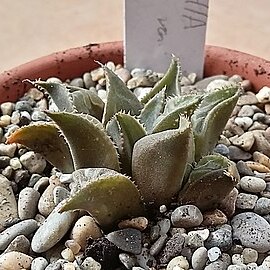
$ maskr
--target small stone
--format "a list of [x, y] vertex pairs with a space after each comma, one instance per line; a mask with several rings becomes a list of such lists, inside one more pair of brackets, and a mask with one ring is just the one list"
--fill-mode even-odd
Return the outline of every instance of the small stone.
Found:
[[177, 208], [172, 212], [171, 219], [173, 226], [178, 227], [190, 228], [193, 227], [198, 226], [202, 223], [203, 219], [203, 216], [199, 208], [193, 205], [185, 205]]
[[224, 156], [228, 156], [229, 154], [229, 149], [226, 145], [222, 144], [217, 144], [214, 149], [213, 151], [216, 153], [220, 154]]
[[249, 117], [236, 117], [234, 121], [235, 123], [236, 124], [244, 130], [246, 130], [253, 124], [253, 120]]
[[253, 145], [255, 141], [255, 139], [252, 132], [247, 132], [234, 139], [231, 139], [232, 144], [241, 148], [246, 151], [249, 151]]
[[233, 238], [235, 241], [239, 241], [246, 247], [252, 248], [256, 250], [261, 253], [266, 252], [270, 250], [270, 244], [269, 240], [270, 236], [270, 225], [265, 219], [258, 215], [254, 213], [250, 212], [245, 212], [239, 214], [234, 217], [231, 222], [233, 230]]
[[196, 85], [198, 89], [206, 89], [210, 82], [211, 83], [212, 81], [219, 80], [228, 80], [228, 76], [224, 75], [214, 75], [216, 76], [211, 76], [198, 81], [195, 83], [195, 87]]
[[91, 87], [95, 86], [95, 83], [92, 79], [92, 77], [90, 73], [89, 72], [85, 72], [83, 75], [83, 82], [85, 86], [85, 88], [89, 89]]
[[210, 234], [206, 241], [205, 242], [205, 247], [207, 248], [218, 247], [222, 252], [230, 250], [232, 244], [232, 229], [230, 225], [226, 224], [224, 224], [219, 228], [214, 231], [210, 232]]
[[64, 259], [71, 262], [74, 261], [75, 258], [73, 253], [71, 249], [69, 248], [64, 249], [61, 253], [61, 255], [63, 258]]
[[61, 186], [56, 186], [53, 190], [53, 201], [55, 205], [57, 205], [64, 200], [70, 197], [70, 192], [65, 188]]
[[2, 114], [3, 115], [7, 115], [11, 116], [12, 113], [15, 107], [15, 104], [11, 102], [5, 102], [1, 104], [0, 107]]
[[12, 158], [14, 157], [15, 152], [17, 148], [17, 145], [15, 143], [9, 144], [0, 143], [0, 155], [3, 156], [8, 156]]
[[243, 81], [242, 77], [240, 75], [236, 75], [236, 74], [232, 76], [228, 79], [228, 80], [232, 82], [239, 83]]
[[133, 254], [140, 254], [141, 250], [141, 238], [142, 236], [140, 231], [135, 229], [129, 228], [128, 229], [124, 229], [112, 232], [107, 235], [106, 238], [120, 249], [126, 252], [132, 253]]
[[120, 253], [119, 255], [119, 259], [124, 266], [128, 269], [133, 269], [133, 268], [136, 264], [136, 259], [129, 254], [125, 253]]
[[260, 215], [265, 215], [270, 213], [270, 199], [268, 198], [267, 198], [262, 197], [257, 200], [254, 208], [254, 212]]
[[0, 226], [4, 226], [5, 222], [8, 220], [12, 220], [17, 218], [18, 216], [17, 204], [11, 183], [6, 177], [0, 174], [0, 200], [1, 204], [0, 211]]
[[150, 250], [150, 254], [153, 256], [157, 255], [162, 249], [166, 242], [168, 237], [167, 235], [161, 235], [154, 243], [151, 247]]
[[214, 209], [216, 210], [205, 212], [203, 215], [203, 220], [202, 225], [207, 226], [216, 226], [221, 225], [227, 223], [228, 220], [226, 216], [223, 212], [218, 209]]
[[0, 233], [0, 250], [4, 250], [17, 236], [22, 235], [28, 236], [34, 232], [38, 227], [38, 225], [36, 221], [32, 219], [28, 219], [28, 220], [21, 221], [4, 230], [4, 231]]
[[196, 249], [200, 247], [204, 246], [204, 240], [199, 234], [195, 234], [196, 233], [192, 234], [188, 234], [185, 238], [185, 246], [190, 248], [191, 249]]
[[254, 209], [256, 202], [258, 198], [258, 196], [256, 195], [243, 193], [239, 193], [237, 197], [236, 203], [236, 207], [239, 209], [250, 210]]
[[60, 203], [54, 210], [47, 218], [45, 222], [40, 226], [33, 236], [31, 246], [33, 251], [37, 253], [41, 253], [46, 251], [53, 247], [57, 243], [58, 243], [67, 232], [70, 228], [73, 222], [77, 215], [77, 212], [69, 212], [71, 211], [60, 213], [58, 211], [62, 205]]
[[177, 270], [175, 269], [188, 270], [189, 268], [189, 264], [186, 258], [182, 256], [178, 256], [174, 258], [173, 258], [168, 264], [166, 268], [166, 270]]
[[259, 130], [266, 130], [268, 127], [268, 125], [261, 123], [257, 121], [254, 121], [252, 125], [248, 130], [250, 131]]
[[133, 77], [135, 78], [131, 78], [127, 83], [127, 87], [130, 89], [133, 89], [139, 87], [148, 87], [152, 86], [152, 85], [151, 81], [150, 83], [147, 77]]
[[90, 257], [86, 257], [82, 264], [81, 265], [81, 269], [84, 270], [101, 270], [101, 267], [100, 263], [99, 263], [92, 258]]
[[107, 99], [107, 94], [106, 90], [102, 89], [98, 90], [98, 95], [102, 100], [103, 101], [105, 102]]
[[104, 77], [105, 75], [104, 70], [101, 66], [100, 68], [98, 68], [94, 70], [93, 70], [89, 73], [91, 73], [92, 80], [95, 82]]
[[263, 191], [266, 187], [266, 182], [262, 179], [257, 177], [251, 176], [245, 176], [241, 178], [239, 183], [241, 188], [245, 191], [253, 193], [258, 193]]
[[148, 87], [138, 87], [136, 88], [135, 88], [133, 92], [138, 99], [140, 100], [148, 93], [149, 93], [152, 88]]
[[193, 72], [191, 73], [189, 73], [187, 77], [190, 81], [192, 85], [193, 84], [195, 83], [197, 78], [197, 74]]
[[115, 70], [116, 75], [118, 75], [123, 82], [126, 83], [127, 83], [128, 80], [130, 80], [131, 76], [130, 72], [128, 72], [130, 71], [124, 68], [120, 68]]
[[84, 88], [84, 82], [82, 78], [75, 78], [71, 80], [70, 85], [73, 86], [77, 87]]
[[244, 151], [238, 147], [232, 145], [228, 147], [230, 152], [229, 153], [229, 158], [236, 161], [241, 160], [249, 160], [252, 156], [251, 154], [245, 151]]
[[160, 261], [162, 264], [166, 264], [173, 258], [181, 253], [185, 239], [183, 235], [179, 233], [176, 233], [168, 240], [160, 254]]
[[130, 72], [132, 77], [141, 77], [146, 76], [146, 70], [142, 68], [135, 68], [130, 71], [132, 72]]
[[171, 225], [171, 224], [170, 220], [165, 218], [166, 219], [163, 219], [159, 221], [158, 222], [157, 224], [160, 228], [160, 235], [166, 235], [170, 229]]
[[243, 80], [241, 83], [241, 87], [242, 87], [244, 91], [251, 91], [252, 89], [252, 84], [250, 80]]
[[215, 261], [219, 258], [221, 254], [221, 250], [217, 247], [213, 247], [211, 248], [207, 251], [208, 257], [210, 262], [214, 262]]
[[246, 161], [246, 165], [252, 170], [263, 173], [269, 173], [270, 171], [270, 169], [267, 167], [257, 162], [251, 161]]
[[209, 230], [210, 229], [199, 229], [201, 230], [190, 231], [189, 230], [188, 235], [195, 235], [195, 234], [200, 236], [204, 242], [207, 238], [208, 238], [210, 233]]
[[157, 240], [160, 235], [160, 227], [157, 225], [155, 225], [151, 227], [150, 230], [150, 237], [151, 241], [153, 241]]
[[243, 117], [252, 117], [254, 115], [254, 111], [252, 107], [253, 106], [247, 105], [243, 105], [245, 106], [242, 106], [238, 114], [238, 116]]
[[3, 254], [1, 257], [0, 255], [0, 268], [4, 270], [8, 269], [17, 270], [26, 269], [30, 269], [31, 263], [33, 259], [33, 258], [27, 255], [20, 252], [19, 252], [14, 251]]
[[32, 120], [35, 121], [46, 121], [48, 118], [46, 114], [42, 111], [35, 110], [32, 114], [31, 117]]
[[260, 103], [269, 103], [270, 101], [270, 88], [266, 86], [264, 86], [264, 87], [260, 89], [260, 90], [256, 95], [256, 97]]
[[148, 219], [144, 217], [138, 217], [130, 219], [121, 221], [118, 225], [118, 226], [120, 229], [127, 228], [132, 228], [137, 229], [141, 231], [145, 230], [147, 228], [148, 224]]
[[240, 160], [241, 161], [238, 161], [236, 165], [238, 170], [239, 174], [245, 176], [254, 176], [254, 174], [252, 170], [248, 167], [244, 161]]
[[253, 153], [253, 159], [254, 161], [259, 163], [269, 168], [270, 168], [270, 158], [266, 155], [260, 152], [256, 151], [254, 152]]
[[59, 78], [55, 77], [51, 77], [47, 79], [46, 82], [53, 83], [60, 83], [61, 85], [62, 82]]
[[77, 255], [81, 249], [81, 246], [74, 240], [67, 240], [65, 243], [65, 245], [66, 247], [71, 249], [74, 255]]
[[17, 101], [15, 105], [15, 110], [22, 112], [20, 111], [26, 111], [30, 113], [32, 113], [33, 109], [31, 105], [28, 101]]
[[66, 262], [68, 263], [64, 263], [62, 267], [63, 267], [63, 270], [76, 270], [76, 266], [71, 262]]
[[11, 166], [13, 170], [21, 169], [22, 168], [22, 164], [20, 162], [19, 158], [15, 157], [11, 159], [10, 160], [10, 166]]
[[46, 166], [46, 161], [41, 155], [41, 154], [33, 152], [34, 151], [30, 151], [28, 152], [27, 152], [20, 157], [20, 161], [27, 170], [32, 173], [37, 173], [39, 174], [43, 172]]
[[244, 264], [252, 263], [256, 263], [256, 262], [258, 258], [258, 254], [257, 250], [250, 248], [244, 248], [243, 253], [242, 251], [243, 260]]
[[243, 256], [244, 255], [238, 254], [233, 254], [232, 257], [232, 263], [236, 265], [240, 265], [244, 263]]
[[264, 107], [264, 109], [267, 115], [269, 115], [270, 113], [270, 103], [266, 103]]
[[22, 235], [18, 235], [18, 236], [14, 238], [5, 250], [4, 253], [9, 253], [7, 252], [15, 251], [20, 252], [26, 254], [29, 252], [30, 244], [30, 242], [26, 236]]
[[39, 257], [35, 258], [32, 262], [31, 266], [31, 270], [45, 270], [45, 269], [48, 265], [48, 264], [47, 260], [43, 257]]
[[[266, 267], [264, 268], [269, 269], [270, 267], [270, 256], [267, 256], [263, 261], [261, 266]], [[263, 268], [262, 270], [264, 270]]]
[[11, 117], [8, 115], [4, 115], [0, 117], [0, 127], [8, 127], [6, 126], [10, 125], [11, 121]]
[[92, 239], [96, 239], [102, 236], [102, 232], [93, 218], [89, 216], [81, 216], [76, 222], [73, 227], [70, 236], [71, 240], [72, 238], [77, 243], [84, 249], [86, 245], [87, 241], [87, 240], [90, 236]]
[[[137, 264], [140, 266], [138, 269], [142, 269], [140, 268], [141, 266], [143, 270], [148, 270], [152, 269], [150, 267], [156, 263], [156, 261], [154, 257], [152, 256], [147, 248], [142, 248], [142, 250], [140, 254], [138, 255], [136, 255]], [[132, 270], [135, 268], [133, 266]]]
[[40, 197], [40, 193], [34, 189], [29, 187], [25, 187], [19, 194], [18, 205], [18, 211], [19, 217], [22, 221], [23, 220], [34, 218], [37, 212], [37, 209], [38, 201]]
[[191, 263], [194, 270], [203, 270], [206, 264], [208, 257], [207, 253], [207, 249], [204, 247], [199, 247], [199, 248], [195, 250], [192, 256]]
[[241, 106], [246, 105], [250, 105], [259, 103], [258, 102], [258, 100], [256, 96], [253, 92], [245, 92], [250, 94], [241, 95], [238, 100], [237, 105]]
[[0, 156], [0, 169], [3, 169], [7, 167], [8, 165], [9, 167], [10, 160], [11, 158], [7, 156]]
[[270, 156], [270, 144], [266, 138], [265, 135], [266, 134], [265, 131], [257, 130], [255, 131], [253, 131], [253, 133], [255, 140], [253, 147], [254, 151], [258, 151], [268, 156]]

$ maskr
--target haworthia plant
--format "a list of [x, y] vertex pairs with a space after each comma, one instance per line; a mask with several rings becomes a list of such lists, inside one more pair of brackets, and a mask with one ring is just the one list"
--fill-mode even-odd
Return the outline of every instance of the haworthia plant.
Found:
[[81, 209], [88, 211], [102, 227], [109, 227], [122, 218], [144, 214], [143, 203], [147, 208], [156, 207], [173, 202], [194, 204], [205, 210], [217, 207], [221, 201], [233, 188], [237, 182], [234, 165], [225, 157], [214, 155], [210, 155], [237, 101], [239, 94], [238, 86], [232, 86], [204, 94], [190, 95], [182, 95], [179, 83], [181, 76], [179, 59], [173, 56], [171, 64], [164, 76], [140, 102], [133, 93], [114, 72], [105, 66], [102, 66], [105, 72], [107, 89], [107, 100], [104, 104], [94, 91], [69, 86], [62, 84], [39, 81], [32, 82], [35, 86], [46, 90], [58, 108], [59, 112], [46, 112], [54, 122], [40, 125], [32, 125], [20, 129], [10, 136], [8, 143], [18, 142], [42, 154], [63, 173], [72, 173], [73, 180], [70, 199], [62, 206], [62, 211]]

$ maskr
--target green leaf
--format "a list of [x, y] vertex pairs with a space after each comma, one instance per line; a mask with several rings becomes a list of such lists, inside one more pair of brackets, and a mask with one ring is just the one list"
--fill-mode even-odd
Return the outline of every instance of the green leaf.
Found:
[[201, 211], [211, 210], [217, 208], [221, 202], [231, 191], [237, 183], [237, 180], [231, 172], [233, 170], [229, 167], [235, 166], [229, 162], [229, 160], [224, 157], [220, 156], [210, 155], [211, 156], [206, 156], [201, 159], [190, 175], [190, 178], [183, 188], [179, 194], [178, 200], [182, 204], [193, 204], [200, 208]]
[[163, 78], [159, 81], [157, 83], [150, 92], [143, 97], [141, 101], [142, 103], [146, 103], [157, 94], [165, 87], [166, 87], [165, 93], [166, 92], [166, 97], [178, 95], [181, 95], [180, 86], [181, 69], [179, 60], [180, 59], [174, 56], [173, 55], [170, 66]]
[[159, 116], [163, 112], [165, 103], [165, 89], [163, 89], [146, 103], [139, 116], [140, 122], [143, 123], [148, 134], [152, 133], [154, 123]]
[[182, 118], [180, 122], [183, 124], [177, 129], [169, 130], [146, 136], [137, 141], [134, 146], [132, 161], [132, 177], [139, 189], [145, 202], [159, 206], [171, 202], [174, 196], [176, 196], [181, 187], [183, 178], [189, 161], [192, 155], [193, 143], [192, 129], [190, 123], [186, 118]]
[[194, 113], [191, 118], [195, 139], [195, 147], [196, 151], [195, 155], [195, 159], [198, 160], [203, 156], [210, 153], [213, 149], [217, 142], [237, 102], [239, 95], [239, 91], [238, 87], [230, 87], [217, 90], [210, 93], [205, 96], [198, 108]]
[[38, 80], [34, 81], [26, 80], [29, 82], [39, 89], [45, 89], [49, 94], [56, 105], [60, 111], [72, 112], [74, 109], [70, 95], [68, 88], [64, 84], [56, 83], [51, 82], [51, 83], [43, 81]]
[[179, 117], [180, 115], [185, 116], [189, 118], [200, 103], [202, 99], [202, 96], [198, 95], [188, 95], [184, 96], [178, 96], [171, 98], [169, 98], [166, 104], [164, 109], [164, 113], [157, 118], [154, 124], [153, 134], [154, 133], [162, 131], [169, 129], [174, 129], [178, 127], [179, 125]]
[[106, 102], [102, 121], [105, 126], [109, 120], [113, 117], [113, 115], [120, 111], [123, 111], [132, 115], [138, 115], [142, 109], [142, 105], [135, 95], [133, 93], [117, 75], [111, 70], [105, 66], [103, 67], [105, 71], [107, 86], [107, 102]]
[[60, 211], [66, 211], [79, 209], [83, 209], [96, 219], [100, 226], [106, 229], [110, 228], [122, 219], [132, 217], [134, 217], [145, 214], [143, 205], [138, 191], [135, 185], [131, 182], [129, 178], [119, 173], [112, 172], [111, 175], [107, 172], [103, 175], [99, 176], [98, 173], [96, 179], [90, 172], [90, 177], [87, 176], [87, 169], [81, 172], [89, 180], [87, 181], [83, 180], [84, 184], [82, 188], [74, 194], [66, 202], [63, 206]]
[[95, 118], [89, 115], [67, 113], [61, 112], [57, 113], [47, 112], [47, 113], [57, 124], [62, 131], [66, 138], [71, 151], [75, 169], [90, 167], [103, 167], [113, 169], [119, 171], [119, 164], [117, 152], [112, 142], [105, 132], [101, 123]]
[[69, 173], [74, 170], [73, 163], [69, 148], [63, 136], [60, 136], [60, 132], [55, 124], [44, 123], [42, 124], [38, 124], [26, 126], [21, 128], [17, 130], [8, 137], [7, 143], [19, 143], [41, 154], [54, 166], [64, 173]]
[[126, 174], [131, 175], [131, 168], [132, 154], [134, 145], [138, 140], [146, 135], [146, 132], [142, 125], [140, 124], [136, 118], [130, 115], [123, 113], [116, 113], [115, 117], [118, 123], [121, 139], [121, 147], [117, 149], [119, 149], [121, 167]]
[[104, 103], [99, 97], [96, 92], [92, 90], [88, 90], [80, 88], [80, 89], [72, 93], [72, 102], [74, 107], [77, 112], [89, 114], [95, 117], [99, 120], [101, 121], [103, 113], [104, 107]]

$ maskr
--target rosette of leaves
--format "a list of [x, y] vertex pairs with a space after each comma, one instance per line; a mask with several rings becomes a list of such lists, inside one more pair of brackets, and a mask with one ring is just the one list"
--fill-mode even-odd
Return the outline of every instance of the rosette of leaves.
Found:
[[232, 162], [223, 156], [210, 155], [238, 99], [239, 93], [238, 86], [220, 89], [201, 95], [181, 95], [180, 83], [181, 73], [178, 59], [173, 57], [169, 68], [163, 77], [142, 100], [139, 100], [114, 72], [103, 65], [106, 77], [107, 100], [104, 104], [95, 91], [68, 86], [63, 84], [38, 81], [31, 82], [33, 85], [47, 91], [58, 108], [57, 112], [45, 112], [54, 121], [26, 126], [14, 132], [8, 139], [8, 143], [19, 143], [40, 153], [53, 165], [63, 173], [71, 174], [73, 181], [70, 185], [71, 189], [71, 196], [64, 204], [61, 211], [83, 209], [89, 212], [103, 228], [110, 227], [122, 218], [145, 214], [145, 209], [175, 202], [195, 204], [203, 210], [215, 208], [226, 195], [232, 190], [236, 183]]

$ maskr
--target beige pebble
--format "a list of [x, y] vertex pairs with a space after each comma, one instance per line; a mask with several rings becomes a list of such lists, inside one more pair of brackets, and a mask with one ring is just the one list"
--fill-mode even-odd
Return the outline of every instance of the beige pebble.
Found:
[[30, 269], [31, 263], [33, 259], [33, 258], [25, 254], [20, 252], [13, 251], [5, 254], [0, 257], [0, 269], [7, 270], [13, 270]]
[[11, 122], [11, 117], [8, 115], [4, 115], [0, 117], [0, 127], [4, 127], [8, 126]]
[[253, 154], [253, 159], [254, 161], [259, 163], [269, 168], [270, 170], [270, 158], [264, 154], [258, 151], [255, 151]]
[[266, 114], [268, 114], [269, 116], [270, 112], [270, 103], [265, 104], [265, 107], [264, 107]]
[[233, 144], [240, 147], [241, 148], [246, 151], [249, 151], [253, 145], [255, 140], [255, 139], [252, 132], [247, 132], [238, 137], [232, 138], [230, 140], [232, 143]]
[[63, 270], [76, 270], [75, 265], [73, 263], [69, 262], [64, 264], [63, 265]]
[[74, 240], [67, 240], [65, 243], [65, 245], [66, 247], [71, 249], [74, 255], [77, 255], [79, 252], [81, 248], [81, 246]]
[[270, 172], [270, 169], [264, 165], [261, 164], [257, 162], [249, 161], [244, 162], [246, 163], [246, 164], [250, 169], [255, 171], [265, 173], [263, 172], [267, 173]]
[[134, 218], [121, 221], [118, 225], [118, 226], [120, 229], [127, 228], [134, 228], [139, 230], [142, 231], [146, 229], [148, 225], [148, 219], [144, 217], [138, 217]]
[[64, 259], [71, 262], [74, 261], [75, 258], [73, 252], [70, 248], [68, 248], [64, 249], [61, 253], [61, 255], [63, 258]]
[[177, 270], [175, 269], [180, 270], [178, 269], [188, 270], [189, 268], [189, 264], [187, 260], [184, 256], [178, 256], [174, 258], [168, 263], [166, 270]]
[[75, 224], [71, 232], [70, 238], [74, 240], [84, 249], [88, 238], [90, 237], [94, 239], [96, 239], [102, 236], [102, 232], [93, 218], [89, 216], [84, 216], [80, 218], [79, 218]]

